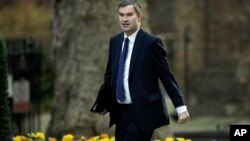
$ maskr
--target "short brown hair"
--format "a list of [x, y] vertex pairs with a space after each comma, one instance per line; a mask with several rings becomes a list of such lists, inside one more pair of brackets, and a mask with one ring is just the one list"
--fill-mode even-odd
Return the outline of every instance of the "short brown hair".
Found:
[[118, 8], [123, 7], [130, 5], [133, 5], [135, 10], [138, 15], [142, 13], [141, 8], [142, 8], [140, 3], [136, 0], [121, 0], [121, 1], [118, 6]]

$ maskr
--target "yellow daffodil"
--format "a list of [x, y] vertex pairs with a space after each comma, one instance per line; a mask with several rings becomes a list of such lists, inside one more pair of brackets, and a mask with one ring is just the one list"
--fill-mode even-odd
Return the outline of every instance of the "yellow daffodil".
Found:
[[38, 132], [34, 135], [36, 135], [36, 138], [43, 139], [45, 139], [45, 137], [44, 133], [40, 132]]
[[86, 141], [86, 137], [85, 136], [81, 136], [79, 140], [80, 141]]
[[93, 136], [95, 137], [91, 137], [86, 141], [98, 141], [100, 137], [101, 136]]
[[182, 137], [177, 137], [177, 139], [176, 137], [177, 141], [184, 141], [186, 140]]
[[100, 136], [94, 136], [94, 141], [98, 141], [100, 138]]
[[36, 134], [33, 132], [29, 133], [26, 135], [31, 138], [36, 138]]
[[101, 134], [100, 137], [101, 139], [108, 138], [109, 138], [109, 135], [105, 133]]
[[94, 139], [93, 138], [89, 138], [89, 139], [86, 140], [88, 141], [94, 141]]
[[90, 138], [86, 140], [88, 141], [99, 141], [97, 140], [101, 137], [97, 136], [93, 136], [95, 137], [90, 137]]
[[74, 139], [74, 135], [70, 134], [67, 134], [63, 136], [62, 141], [72, 141]]
[[22, 140], [21, 136], [16, 136], [12, 138], [12, 141], [22, 141]]
[[115, 137], [112, 137], [108, 140], [111, 141], [115, 141]]
[[36, 134], [32, 132], [31, 135], [33, 138], [36, 138]]
[[[76, 139], [74, 139], [74, 135], [72, 134], [66, 134], [62, 137], [61, 141], [115, 141], [115, 136], [109, 137], [109, 135], [105, 133], [99, 135], [90, 137], [87, 140], [86, 137], [82, 136], [80, 138]], [[35, 132], [37, 133], [32, 132], [30, 133], [28, 133], [27, 136], [24, 136], [18, 135], [12, 138], [12, 141], [45, 141], [46, 139], [44, 133], [40, 132]], [[175, 137], [177, 138], [171, 137], [166, 137], [164, 141], [193, 141], [190, 139], [186, 139], [182, 137]], [[49, 141], [57, 141], [57, 139], [53, 137], [49, 137], [48, 140]], [[155, 141], [161, 141], [163, 140], [157, 139], [152, 140]]]
[[57, 139], [53, 137], [51, 137], [50, 136], [49, 141], [57, 141]]
[[174, 138], [170, 137], [166, 137], [165, 140], [166, 141], [174, 141]]
[[100, 139], [97, 141], [109, 141], [109, 138], [102, 138], [104, 139]]

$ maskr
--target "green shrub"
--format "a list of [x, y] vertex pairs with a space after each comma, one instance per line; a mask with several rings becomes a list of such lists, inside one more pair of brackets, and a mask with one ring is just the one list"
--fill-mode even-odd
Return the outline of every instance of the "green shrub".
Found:
[[1, 41], [0, 43], [0, 138], [1, 136], [0, 140], [2, 140], [2, 139], [10, 136], [10, 117], [11, 119], [10, 110], [8, 104], [7, 97], [8, 93], [7, 92], [7, 63], [6, 50], [4, 45]]

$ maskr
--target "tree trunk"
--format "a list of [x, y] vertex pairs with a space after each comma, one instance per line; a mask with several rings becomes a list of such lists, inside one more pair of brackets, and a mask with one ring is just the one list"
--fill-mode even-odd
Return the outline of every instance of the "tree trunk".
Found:
[[[54, 0], [53, 3], [54, 8], [53, 31], [53, 41], [52, 45], [54, 53], [55, 75], [56, 73], [55, 84], [55, 93], [53, 107], [51, 114], [51, 120], [47, 129], [47, 135], [59, 137], [66, 133], [72, 133], [78, 136], [80, 135], [84, 135], [88, 136], [108, 131], [108, 116], [103, 117], [90, 112], [90, 109], [97, 95], [98, 90], [103, 80], [103, 76], [107, 62], [107, 58], [109, 38], [114, 34], [120, 31], [118, 22], [117, 5], [119, 1], [111, 0], [107, 1], [99, 0], [76, 0], [72, 1], [64, 0]], [[100, 123], [102, 119], [104, 122]]]

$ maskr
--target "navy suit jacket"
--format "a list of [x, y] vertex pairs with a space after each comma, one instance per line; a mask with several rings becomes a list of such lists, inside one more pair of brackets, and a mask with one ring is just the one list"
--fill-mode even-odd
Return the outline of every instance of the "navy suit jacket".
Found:
[[[169, 118], [164, 99], [161, 93], [158, 80], [160, 79], [167, 93], [171, 99], [175, 107], [182, 106], [184, 105], [184, 102], [178, 87], [175, 79], [169, 69], [168, 64], [166, 59], [167, 55], [164, 49], [161, 39], [144, 31], [140, 29], [136, 37], [132, 53], [130, 65], [129, 76], [129, 88], [132, 102], [133, 118], [137, 124], [141, 129], [149, 130], [157, 128], [161, 126], [169, 124]], [[110, 106], [109, 110], [110, 114], [110, 127], [116, 122], [116, 117], [118, 109], [116, 105], [117, 103], [115, 89], [116, 91], [116, 82], [120, 51], [121, 53], [122, 44], [124, 36], [124, 33], [120, 33], [110, 38], [109, 51], [108, 61], [104, 78], [104, 85], [111, 85], [112, 92], [106, 95], [110, 100]]]

